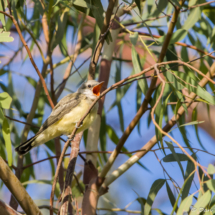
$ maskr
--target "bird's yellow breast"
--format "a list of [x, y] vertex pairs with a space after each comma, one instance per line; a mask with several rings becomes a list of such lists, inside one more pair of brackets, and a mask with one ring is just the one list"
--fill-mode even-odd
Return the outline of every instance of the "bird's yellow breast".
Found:
[[[80, 101], [79, 105], [74, 108], [67, 114], [63, 116], [63, 118], [56, 123], [57, 129], [59, 133], [67, 135], [71, 134], [76, 125], [83, 116], [88, 110], [92, 103], [92, 101], [87, 99]], [[96, 103], [96, 104], [85, 119], [84, 118], [83, 125], [78, 129], [77, 133], [78, 132], [82, 131], [88, 128], [94, 120], [96, 116], [98, 108], [98, 103]]]

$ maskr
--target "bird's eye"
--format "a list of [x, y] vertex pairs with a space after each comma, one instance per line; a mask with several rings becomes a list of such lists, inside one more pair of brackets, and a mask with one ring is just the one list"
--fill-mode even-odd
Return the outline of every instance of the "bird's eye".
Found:
[[91, 88], [91, 85], [88, 85], [88, 88]]

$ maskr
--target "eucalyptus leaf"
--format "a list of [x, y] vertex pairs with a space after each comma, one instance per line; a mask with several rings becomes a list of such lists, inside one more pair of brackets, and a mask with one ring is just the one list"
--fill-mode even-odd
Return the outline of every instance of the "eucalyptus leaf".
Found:
[[[186, 29], [178, 29], [177, 31], [173, 33], [172, 38], [171, 36], [170, 44], [172, 44], [176, 42], [178, 42], [185, 38], [185, 37], [187, 34], [188, 33]], [[166, 37], [166, 35], [165, 35], [161, 37], [157, 40], [159, 43], [163, 43]]]
[[180, 162], [181, 161], [174, 149], [172, 142], [165, 141], [168, 146], [168, 147], [171, 151], [176, 161], [177, 161], [182, 173], [183, 179], [184, 177], [184, 171], [182, 166]]
[[12, 101], [12, 99], [8, 93], [6, 92], [2, 92], [4, 93], [0, 93], [0, 106], [4, 109], [9, 109]]
[[0, 42], [10, 42], [14, 41], [14, 38], [10, 36], [10, 32], [1, 31], [1, 28], [0, 31]]
[[215, 169], [214, 165], [210, 164], [209, 163], [207, 170], [208, 173], [212, 175], [213, 174], [215, 173]]
[[[134, 69], [135, 74], [140, 73], [142, 71], [141, 68], [139, 57], [136, 51], [134, 46], [132, 44], [132, 61]], [[138, 79], [138, 84], [139, 84], [141, 91], [142, 89], [143, 94], [146, 94], [148, 87], [146, 79], [140, 79], [139, 81]]]
[[[194, 175], [194, 174], [190, 176], [191, 173], [195, 170], [195, 166], [193, 162], [190, 160], [188, 160], [186, 169], [185, 174], [184, 180], [185, 178], [185, 181], [188, 177], [187, 183], [186, 183], [182, 192], [182, 200], [186, 198], [188, 195], [193, 181]], [[191, 155], [195, 160], [197, 159], [196, 155], [195, 153]]]
[[10, 129], [9, 124], [6, 118], [4, 118], [2, 126], [2, 129], [3, 137], [5, 141], [6, 148], [8, 160], [8, 165], [11, 166], [12, 166], [13, 162], [12, 149], [12, 145], [10, 135]]
[[190, 210], [190, 207], [192, 203], [193, 195], [189, 195], [191, 196], [186, 197], [181, 203], [176, 215], [183, 215]]
[[166, 183], [166, 187], [168, 196], [172, 206], [174, 206], [176, 200], [174, 195], [167, 181]]
[[201, 17], [201, 12], [200, 7], [197, 7], [192, 10], [191, 11], [187, 19], [182, 28], [185, 30], [187, 30], [187, 31], [191, 29], [197, 22]]
[[207, 186], [211, 191], [215, 193], [215, 180], [214, 179], [210, 179], [212, 180], [209, 180], [206, 182]]
[[129, 37], [131, 41], [131, 43], [135, 46], [138, 40], [138, 32], [133, 33], [135, 34], [130, 34]]
[[144, 207], [144, 215], [149, 215], [152, 208], [152, 205], [156, 196], [158, 192], [162, 187], [166, 181], [165, 179], [157, 179], [152, 185], [150, 189], [150, 191], [148, 195], [147, 200]]
[[[163, 161], [166, 162], [177, 162], [177, 160], [174, 156], [173, 154], [169, 154], [163, 158]], [[180, 161], [188, 161], [189, 159], [185, 154], [177, 153], [175, 153]]]
[[192, 210], [191, 211], [190, 215], [196, 215], [196, 214], [201, 212], [202, 208], [206, 208], [206, 207], [209, 203], [211, 199], [211, 191], [209, 190], [203, 194], [197, 201], [194, 205]]

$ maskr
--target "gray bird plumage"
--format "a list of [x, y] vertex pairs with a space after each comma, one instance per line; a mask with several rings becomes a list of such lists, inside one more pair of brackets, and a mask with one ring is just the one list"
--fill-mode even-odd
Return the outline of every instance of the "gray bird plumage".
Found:
[[[49, 131], [47, 135], [48, 128], [50, 131], [54, 130], [58, 126], [62, 126], [62, 128], [68, 120], [66, 121], [65, 122], [65, 117], [72, 113], [75, 110], [79, 112], [86, 109], [85, 105], [86, 106], [88, 107], [95, 100], [97, 96], [93, 93], [93, 88], [99, 84], [99, 82], [92, 80], [83, 83], [77, 91], [76, 93], [73, 93], [66, 96], [60, 100], [56, 106], [55, 106], [50, 115], [47, 119], [43, 124], [40, 129], [36, 134], [36, 135], [20, 145], [16, 148], [15, 149], [20, 155], [24, 155], [34, 147], [48, 141], [49, 140], [61, 135], [66, 134], [66, 135], [70, 134], [71, 129], [67, 129], [59, 131], [49, 135]], [[99, 105], [95, 105], [97, 106], [94, 106], [94, 110], [90, 113], [84, 121], [86, 122], [86, 120], [90, 119], [90, 120], [84, 127], [83, 125], [83, 129], [79, 129], [79, 131], [84, 130], [89, 127], [88, 123], [90, 123], [94, 120], [94, 116], [97, 111]], [[38, 143], [38, 141], [42, 136], [46, 136], [42, 139], [41, 143]], [[71, 126], [69, 127], [73, 128], [72, 125], [73, 124], [78, 122], [73, 122], [71, 118]], [[61, 121], [64, 120], [61, 124], [57, 122]], [[84, 113], [80, 113], [81, 117]], [[77, 121], [77, 116], [76, 119]]]

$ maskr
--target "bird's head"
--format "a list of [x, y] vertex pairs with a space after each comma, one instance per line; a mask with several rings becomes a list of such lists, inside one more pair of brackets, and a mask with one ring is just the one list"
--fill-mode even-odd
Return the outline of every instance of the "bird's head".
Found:
[[82, 84], [77, 91], [79, 93], [81, 93], [89, 97], [90, 98], [94, 99], [100, 95], [100, 91], [102, 86], [104, 83], [105, 82], [98, 82], [94, 80], [88, 80], [88, 81]]

